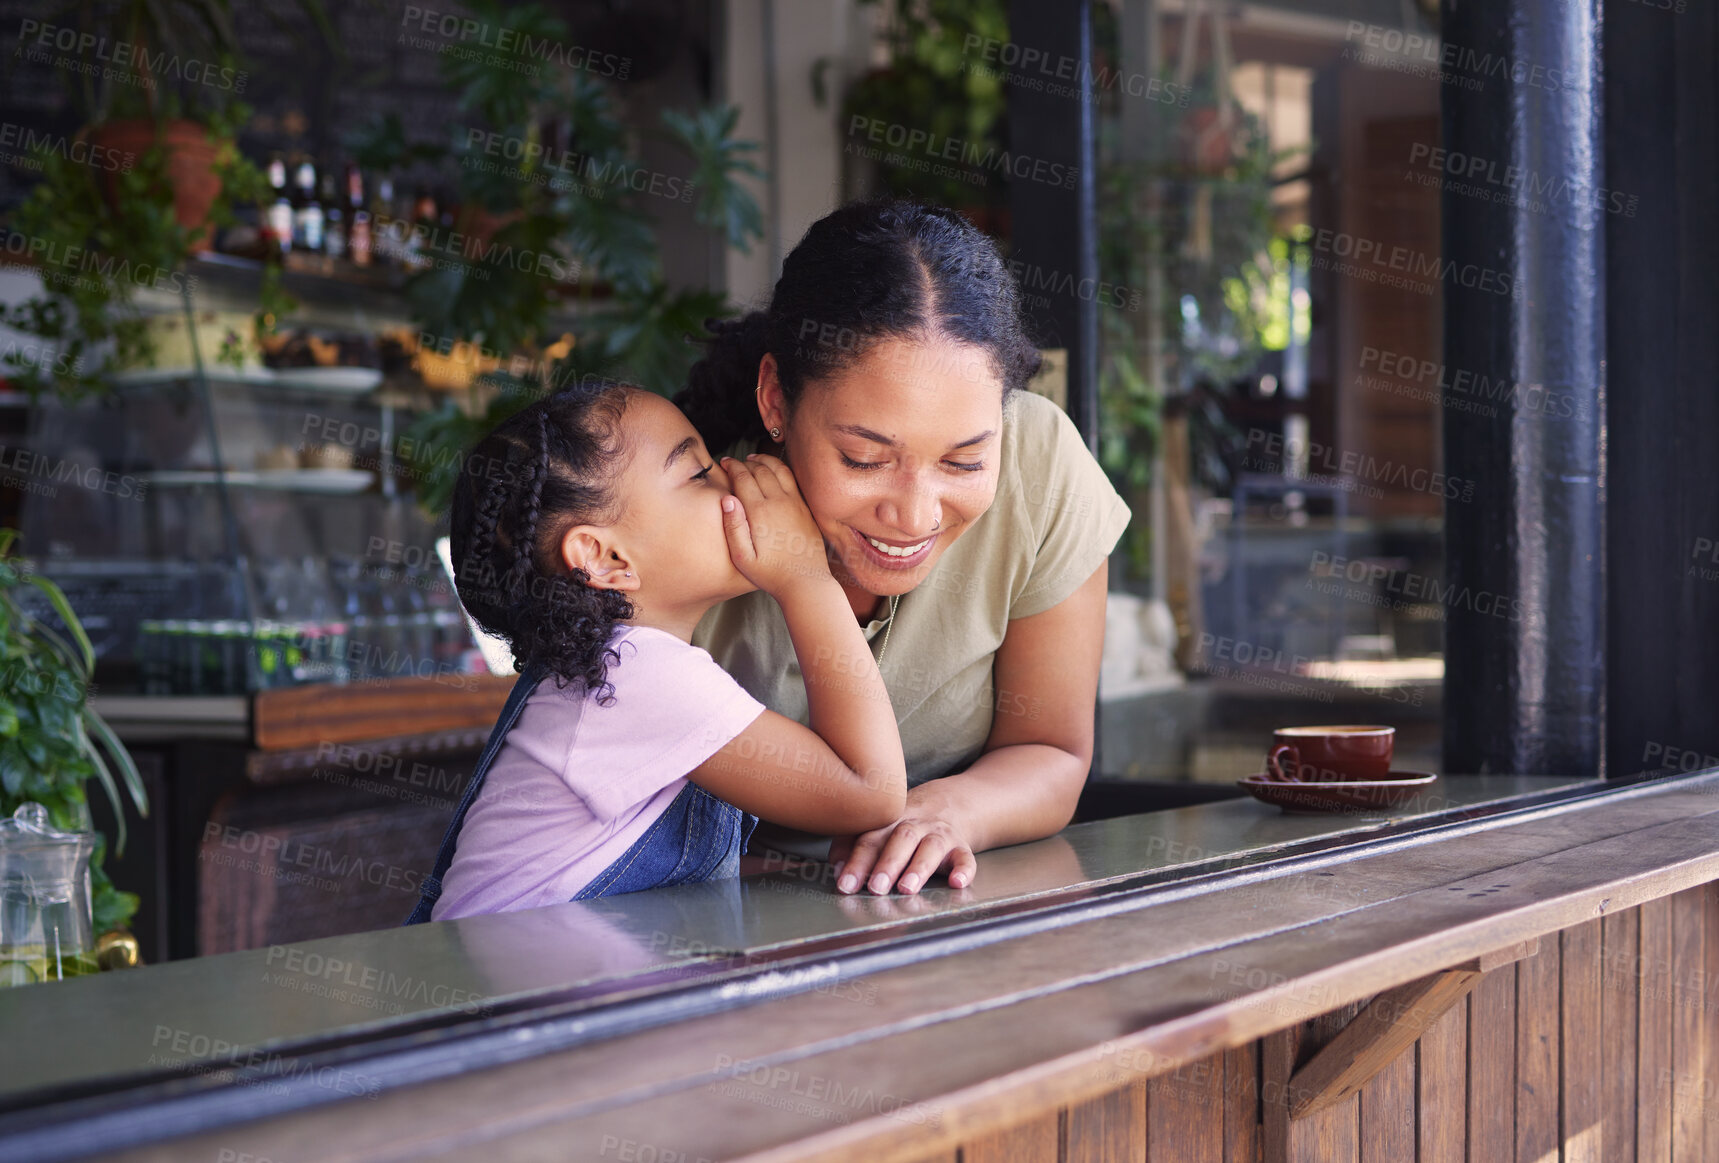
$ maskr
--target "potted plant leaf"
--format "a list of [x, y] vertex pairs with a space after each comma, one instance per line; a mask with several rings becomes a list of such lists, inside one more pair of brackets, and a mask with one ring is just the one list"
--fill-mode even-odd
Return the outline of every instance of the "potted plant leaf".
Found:
[[[23, 803], [33, 801], [46, 807], [50, 823], [60, 831], [92, 831], [86, 787], [92, 779], [101, 785], [112, 806], [116, 823], [115, 852], [125, 847], [125, 799], [146, 817], [149, 803], [138, 771], [124, 745], [89, 703], [95, 651], [60, 588], [13, 553], [18, 531], [0, 528], [0, 817], [8, 817]], [[107, 838], [100, 837], [90, 861], [94, 931], [100, 935], [124, 928], [138, 907], [138, 896], [117, 889], [102, 868]], [[41, 603], [21, 600], [31, 589], [43, 596], [58, 618], [58, 627], [30, 611]]]
[[[868, 127], [849, 133], [848, 150], [866, 157], [872, 149], [883, 154], [876, 162], [877, 179], [886, 191], [958, 209], [983, 229], [1002, 234], [1007, 230], [1007, 174], [993, 163], [1007, 148], [1005, 65], [969, 47], [1008, 42], [1008, 4], [1000, 0], [860, 0], [865, 5], [884, 9], [882, 36], [888, 51], [888, 62], [854, 79], [842, 94], [841, 125]], [[875, 146], [870, 127], [876, 127], [887, 143], [891, 126], [921, 130], [940, 152], [937, 166], [905, 149]], [[824, 75], [832, 59], [819, 61], [813, 76], [814, 97], [823, 103]], [[952, 148], [960, 161], [942, 162]]]
[[[468, 121], [521, 143], [518, 164], [499, 168], [471, 150], [467, 133], [440, 154], [457, 176], [462, 205], [455, 233], [482, 241], [455, 262], [415, 275], [405, 289], [422, 330], [449, 340], [468, 341], [505, 357], [524, 353], [532, 370], [527, 376], [498, 371], [478, 378], [468, 399], [452, 399], [418, 418], [408, 435], [419, 455], [415, 466], [418, 502], [430, 514], [445, 510], [459, 466], [447, 450], [462, 449], [548, 388], [590, 376], [614, 376], [666, 394], [678, 389], [701, 350], [691, 341], [702, 334], [704, 321], [725, 311], [724, 295], [701, 287], [670, 287], [661, 273], [653, 210], [668, 197], [689, 207], [692, 219], [729, 247], [744, 250], [763, 233], [762, 213], [740, 179], [760, 176], [755, 144], [733, 137], [739, 111], [720, 106], [664, 111], [659, 128], [647, 130], [628, 124], [609, 81], [583, 71], [511, 69], [503, 54], [444, 55], [441, 68]], [[509, 5], [480, 0], [467, 7], [485, 25], [506, 28], [518, 42], [564, 43], [568, 34], [562, 20], [538, 4]], [[641, 190], [635, 175], [653, 176], [638, 147], [647, 135], [669, 145], [688, 162], [685, 173], [656, 174], [658, 193]], [[422, 144], [405, 143], [385, 120], [367, 131], [359, 146], [366, 156], [423, 157]], [[550, 257], [527, 265], [515, 260], [519, 254]]]
[[[100, 390], [114, 369], [146, 362], [152, 347], [148, 320], [134, 307], [138, 288], [177, 289], [184, 264], [216, 227], [231, 223], [234, 206], [261, 201], [268, 188], [262, 173], [237, 151], [236, 134], [251, 112], [241, 99], [244, 78], [228, 0], [127, 0], [110, 5], [67, 4], [25, 24], [18, 52], [27, 57], [63, 43], [62, 31], [76, 31], [76, 44], [105, 63], [101, 70], [64, 70], [87, 124], [74, 135], [86, 150], [39, 149], [33, 164], [43, 176], [5, 223], [43, 279], [43, 291], [25, 302], [0, 306], [0, 324], [39, 337], [58, 354], [50, 361], [14, 350], [0, 360], [0, 375], [33, 394], [50, 389], [71, 399]], [[332, 43], [332, 33], [320, 0], [299, 0], [313, 25]], [[265, 279], [264, 313], [283, 306], [278, 279]]]

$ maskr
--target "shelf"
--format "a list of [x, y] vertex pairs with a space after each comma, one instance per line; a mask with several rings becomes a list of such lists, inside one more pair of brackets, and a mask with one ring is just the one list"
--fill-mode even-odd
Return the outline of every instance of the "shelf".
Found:
[[197, 488], [215, 484], [224, 476], [227, 486], [310, 494], [348, 496], [365, 492], [375, 483], [376, 475], [366, 469], [309, 469], [218, 472], [212, 469], [166, 470], [138, 474], [140, 479], [158, 488]]
[[153, 742], [189, 739], [222, 739], [248, 741], [250, 734], [250, 698], [244, 695], [204, 696], [94, 695], [90, 701], [91, 707], [126, 741]]
[[[230, 387], [360, 398], [369, 394], [382, 384], [383, 374], [379, 369], [358, 367], [252, 368], [236, 369], [224, 366], [217, 369], [205, 369], [205, 378], [212, 387]], [[115, 386], [121, 388], [138, 388], [195, 382], [197, 374], [193, 367], [136, 369], [118, 373], [112, 378]]]

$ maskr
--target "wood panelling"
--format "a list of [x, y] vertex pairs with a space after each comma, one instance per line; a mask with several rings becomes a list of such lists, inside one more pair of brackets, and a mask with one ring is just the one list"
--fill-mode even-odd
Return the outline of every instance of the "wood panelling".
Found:
[[1562, 1097], [1558, 1138], [1564, 1147], [1563, 1163], [1602, 1163], [1603, 1073], [1606, 1069], [1608, 1053], [1603, 1034], [1601, 961], [1602, 947], [1602, 923], [1596, 920], [1568, 929], [1562, 935], [1561, 970], [1559, 1092]]
[[1702, 1093], [1707, 1103], [1705, 1123], [1705, 1157], [1708, 1163], [1719, 1163], [1719, 1061], [1712, 1056], [1719, 1053], [1719, 884], [1708, 884], [1704, 890], [1705, 971], [1703, 975], [1702, 1010], [1704, 1016], [1706, 1043], [1709, 1048], [1708, 1075]]
[[960, 1148], [961, 1163], [1054, 1163], [1058, 1158], [1062, 1134], [1062, 1117], [1056, 1112], [1019, 1125], [1008, 1131], [982, 1137], [969, 1141]]
[[1514, 1163], [1514, 1146], [1516, 1050], [1516, 980], [1518, 965], [1512, 965], [1486, 975], [1469, 997], [1469, 1010], [1467, 1090], [1468, 1102], [1468, 1163]]
[[1669, 993], [1672, 1005], [1672, 1155], [1673, 1163], [1705, 1157], [1705, 1117], [1710, 1105], [1704, 1090], [1710, 1091], [1712, 1077], [1707, 1060], [1712, 1052], [1707, 1040], [1704, 1002], [1705, 972], [1705, 886], [1678, 893], [1671, 897], [1673, 955], [1670, 967]]
[[1673, 947], [1671, 928], [1672, 915], [1670, 898], [1661, 898], [1640, 905], [1640, 953], [1635, 967], [1638, 1020], [1636, 1089], [1637, 1099], [1637, 1138], [1636, 1157], [1639, 1163], [1668, 1163], [1672, 1160], [1671, 1141], [1671, 1089], [1662, 1083], [1672, 1071], [1672, 1005], [1668, 987]]
[[1062, 1159], [1067, 1163], [1137, 1163], [1146, 1156], [1146, 1082], [1140, 1081], [1099, 1097], [1067, 1108], [1065, 1118], [1065, 1147]]
[[1608, 1163], [1635, 1163], [1637, 1139], [1638, 987], [1640, 909], [1632, 909], [1602, 917], [1601, 992], [1602, 1045], [1606, 1047], [1601, 1078], [1602, 1133], [1601, 1156]]
[[1156, 1163], [1502, 1163], [1719, 1163], [1719, 882], [1578, 925], [1543, 939], [1534, 954], [1484, 973], [1472, 992], [1427, 1026], [1422, 1036], [1354, 1094], [1298, 1120], [1289, 1118], [1290, 1080], [1365, 1007], [1361, 1001], [1260, 1039], [959, 1147], [958, 1163], [1081, 1163], [1092, 1160]]
[[1419, 1163], [1465, 1163], [1467, 1138], [1466, 1099], [1468, 1008], [1471, 1000], [1471, 994], [1440, 1017], [1421, 1038], [1414, 1051], [1417, 1070], [1416, 1084], [1419, 1110], [1447, 1112], [1445, 1117], [1418, 1119]]
[[1536, 1161], [1557, 1157], [1560, 1134], [1559, 1070], [1560, 1056], [1560, 940], [1545, 941], [1537, 954], [1518, 963], [1516, 1005], [1515, 1160]]

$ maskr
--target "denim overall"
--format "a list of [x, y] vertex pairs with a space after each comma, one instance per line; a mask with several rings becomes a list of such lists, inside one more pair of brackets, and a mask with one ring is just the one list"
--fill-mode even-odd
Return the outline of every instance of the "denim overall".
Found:
[[[689, 782], [641, 838], [572, 899], [583, 900], [665, 886], [737, 876], [741, 852], [758, 822], [757, 817], [727, 803]], [[442, 879], [451, 865], [462, 824], [506, 738], [543, 675], [529, 668], [514, 685], [449, 825], [430, 876], [422, 882], [421, 898], [405, 924], [427, 922], [442, 891]]]

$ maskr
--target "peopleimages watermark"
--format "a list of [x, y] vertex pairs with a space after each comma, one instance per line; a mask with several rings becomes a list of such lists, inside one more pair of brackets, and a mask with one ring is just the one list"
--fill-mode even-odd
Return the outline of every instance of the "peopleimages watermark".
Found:
[[1566, 205], [1586, 205], [1596, 210], [1636, 218], [1640, 197], [1620, 191], [1571, 182], [1566, 176], [1547, 178], [1533, 170], [1460, 151], [1455, 151], [1416, 141], [1409, 150], [1410, 178], [1419, 181], [1426, 178], [1449, 180], [1429, 183], [1461, 194], [1478, 195], [1492, 200], [1544, 210], [1544, 203], [1562, 203]]
[[14, 54], [32, 62], [46, 64], [75, 74], [149, 88], [158, 80], [195, 84], [241, 95], [245, 89], [249, 73], [231, 67], [178, 56], [164, 50], [152, 52], [146, 44], [112, 39], [86, 30], [25, 18], [20, 22], [18, 50]]
[[1517, 85], [1559, 91], [1571, 80], [1563, 70], [1443, 41], [1434, 33], [1423, 33], [1352, 20], [1347, 25], [1343, 58], [1370, 67], [1376, 67], [1451, 84], [1474, 91], [1483, 90], [1487, 79], [1506, 79]]
[[1038, 48], [968, 32], [963, 41], [963, 57], [978, 56], [979, 62], [966, 61], [964, 70], [1006, 81], [1012, 86], [1064, 96], [1095, 100], [1111, 91], [1154, 102], [1186, 108], [1191, 100], [1191, 88], [1136, 72], [1126, 72], [1106, 66], [1095, 68], [1088, 62], [1067, 54], [1054, 54]]
[[1464, 369], [1452, 369], [1439, 361], [1364, 345], [1361, 352], [1359, 386], [1439, 403], [1453, 409], [1490, 417], [1498, 415], [1497, 403], [1508, 402], [1517, 414], [1542, 414], [1556, 418], [1586, 417], [1586, 405], [1571, 392], [1554, 391], [1539, 384], [1527, 384]]
[[86, 465], [70, 458], [57, 458], [25, 448], [0, 444], [0, 473], [8, 486], [49, 497], [58, 496], [57, 484], [67, 484], [120, 499], [142, 500], [147, 494], [147, 481], [95, 465]]
[[344, 1095], [374, 1099], [381, 1093], [380, 1080], [373, 1076], [337, 1067], [322, 1066], [250, 1047], [197, 1031], [156, 1024], [152, 1040], [153, 1049], [146, 1064], [176, 1066], [201, 1074], [217, 1071], [246, 1071], [248, 1075], [233, 1080], [243, 1085], [261, 1086], [272, 1085], [284, 1093], [286, 1081], [303, 1081]]
[[1698, 750], [1681, 748], [1655, 741], [1645, 743], [1642, 763], [1649, 766], [1645, 770], [1670, 770], [1690, 772], [1719, 766], [1719, 756], [1705, 754]]
[[33, 170], [42, 170], [42, 155], [59, 157], [70, 163], [101, 171], [120, 173], [130, 172], [135, 167], [136, 155], [129, 151], [121, 151], [80, 138], [41, 130], [8, 121], [0, 123], [0, 160]]
[[196, 276], [146, 263], [133, 263], [91, 248], [66, 244], [6, 229], [0, 236], [0, 253], [22, 261], [23, 269], [36, 271], [51, 289], [74, 286], [96, 286], [92, 279], [97, 278], [110, 282], [126, 282], [141, 289], [162, 290], [178, 293], [196, 289]]
[[1701, 536], [1694, 539], [1690, 564], [1687, 569], [1686, 576], [1708, 581], [1719, 580], [1719, 539]]
[[[1335, 694], [1331, 685], [1311, 678], [1309, 673], [1315, 658], [1244, 640], [1201, 632], [1196, 656], [1205, 675], [1325, 703], [1334, 702]], [[1344, 682], [1344, 689], [1368, 693], [1410, 706], [1421, 706], [1424, 696], [1420, 688], [1380, 681], [1376, 682]]]
[[580, 268], [578, 261], [547, 250], [539, 251], [421, 222], [378, 215], [373, 227], [377, 245], [388, 253], [410, 257], [415, 251], [425, 261], [440, 269], [462, 270], [470, 277], [487, 280], [490, 272], [484, 267], [508, 267], [520, 273], [561, 282], [576, 281]]
[[[630, 77], [632, 58], [575, 46], [455, 13], [409, 5], [404, 9], [397, 43], [508, 67], [517, 72], [535, 74], [543, 63], [620, 81]], [[500, 59], [508, 57], [518, 58], [512, 62]]]
[[1080, 278], [1069, 272], [1051, 269], [1017, 259], [1010, 259], [1006, 264], [1021, 290], [1024, 306], [1048, 309], [1052, 302], [1051, 294], [1061, 298], [1090, 302], [1120, 310], [1137, 311], [1144, 305], [1141, 290], [1089, 277]]
[[294, 946], [270, 945], [267, 955], [264, 981], [308, 993], [342, 992], [349, 995], [335, 999], [372, 1008], [384, 1008], [367, 1002], [368, 995], [388, 1001], [394, 1013], [403, 1012], [407, 1003], [439, 1009], [458, 1009], [468, 1014], [478, 1014], [488, 1009], [486, 997], [475, 992]]
[[[1310, 557], [1308, 587], [1319, 589], [1322, 580], [1329, 584], [1340, 581], [1384, 587], [1386, 598], [1393, 595], [1413, 600], [1415, 604], [1433, 604], [1449, 609], [1461, 609], [1515, 623], [1538, 624], [1542, 613], [1519, 598], [1446, 582], [1434, 576], [1407, 570], [1397, 570], [1380, 561], [1351, 558], [1316, 550]], [[1324, 588], [1322, 592], [1337, 593], [1337, 588]]]
[[463, 167], [548, 187], [559, 192], [577, 192], [598, 198], [615, 191], [628, 191], [690, 204], [698, 184], [689, 178], [654, 171], [642, 166], [629, 166], [619, 159], [601, 160], [589, 154], [558, 149], [541, 141], [473, 127], [467, 130]]
[[[917, 127], [856, 113], [850, 117], [848, 128], [849, 143], [848, 152], [855, 152], [854, 137], [860, 137], [874, 146], [906, 151], [909, 155], [919, 154], [929, 161], [950, 162], [1010, 178], [1039, 182], [1066, 189], [1073, 189], [1080, 172], [1076, 167]], [[971, 181], [972, 174], [953, 170], [948, 176]]]
[[[232, 866], [280, 880], [289, 880], [336, 892], [353, 880], [411, 895], [419, 892], [422, 872], [366, 857], [359, 853], [341, 851], [274, 833], [242, 829], [211, 820], [204, 824], [200, 859], [209, 863]], [[243, 856], [255, 856], [254, 860], [244, 861]]]
[[10, 336], [0, 340], [0, 367], [33, 368], [47, 375], [76, 376], [82, 373], [84, 362], [81, 356], [74, 357], [69, 353], [54, 346], [40, 343], [27, 337], [21, 339]]
[[[338, 786], [347, 786], [388, 799], [444, 807], [454, 807], [468, 784], [471, 773], [468, 766], [451, 767], [436, 765], [389, 750], [346, 743], [337, 744], [324, 741], [317, 746], [316, 758], [319, 764], [310, 771], [310, 778]], [[511, 805], [525, 812], [538, 812], [548, 805], [542, 790], [510, 783], [492, 783], [485, 788], [486, 801]]]
[[600, 1140], [599, 1156], [606, 1158], [613, 1157], [623, 1163], [717, 1163], [713, 1159], [702, 1155], [694, 1156], [684, 1151], [605, 1133]]
[[1313, 233], [1311, 266], [1366, 281], [1430, 296], [1440, 282], [1512, 298], [1522, 298], [1521, 284], [1515, 282], [1511, 273], [1426, 253], [1401, 245], [1391, 245], [1343, 231], [1321, 228]]
[[844, 1080], [813, 1072], [720, 1054], [715, 1059], [714, 1071], [730, 1074], [716, 1089], [725, 1095], [845, 1124], [855, 1117], [885, 1117], [918, 1126], [940, 1127], [941, 1111], [858, 1083], [844, 1084]]
[[1340, 483], [1346, 480], [1362, 480], [1399, 489], [1429, 494], [1453, 501], [1467, 502], [1473, 498], [1475, 481], [1350, 450], [1341, 451], [1317, 441], [1303, 441], [1255, 427], [1248, 434], [1246, 458], [1252, 466], [1262, 467], [1306, 458], [1308, 469], [1320, 469], [1331, 476], [1323, 478], [1309, 474], [1307, 480], [1322, 483]]

